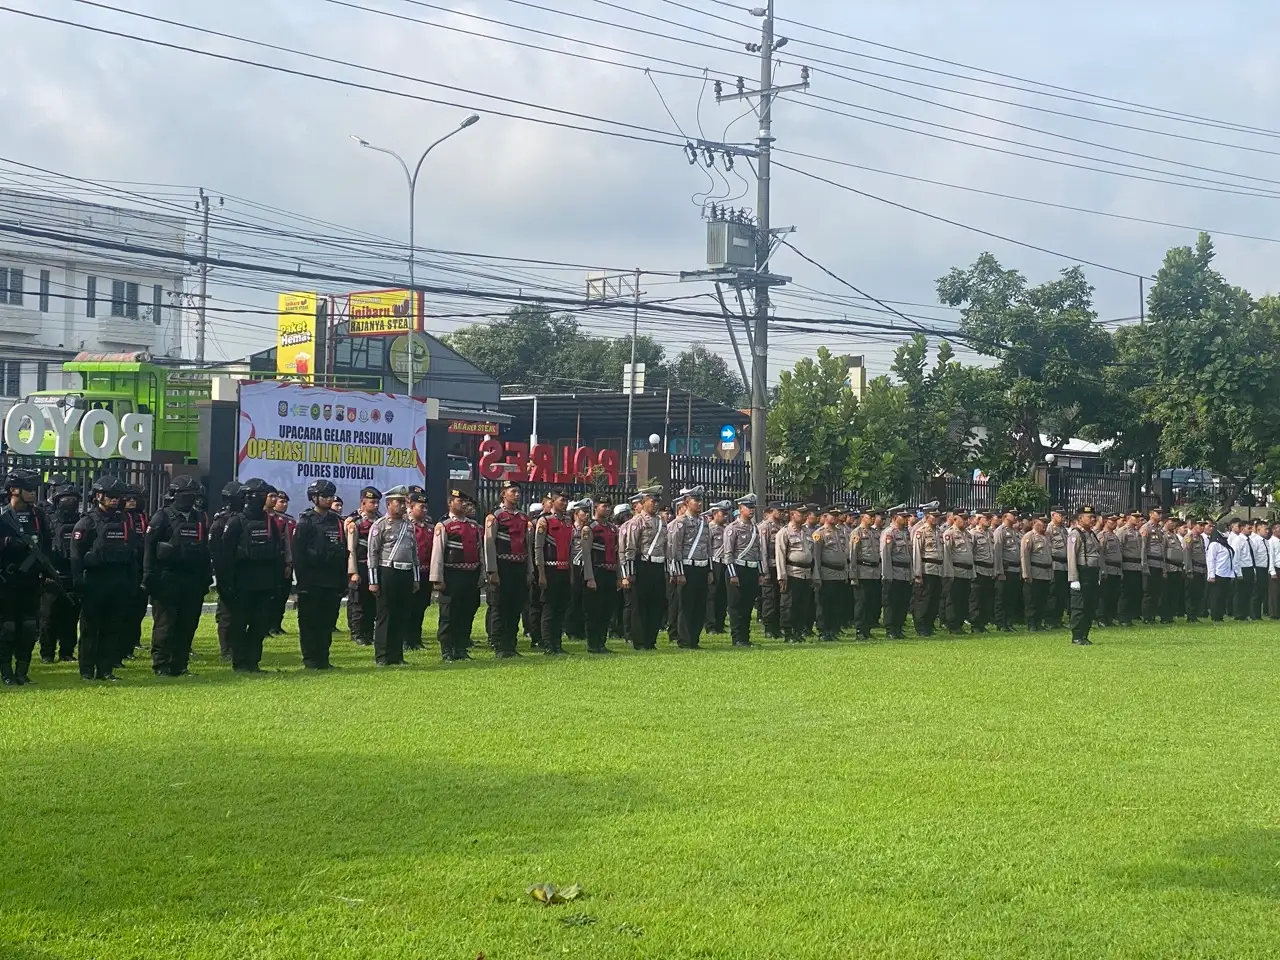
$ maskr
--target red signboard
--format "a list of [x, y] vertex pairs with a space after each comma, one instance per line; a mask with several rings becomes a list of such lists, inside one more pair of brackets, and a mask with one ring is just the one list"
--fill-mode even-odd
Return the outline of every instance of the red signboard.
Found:
[[590, 482], [598, 469], [602, 470], [610, 487], [618, 484], [620, 466], [618, 451], [610, 449], [596, 451], [589, 447], [568, 448], [564, 447], [558, 450], [551, 444], [539, 444], [531, 448], [527, 443], [491, 439], [480, 444], [479, 474], [482, 478], [491, 480], [506, 479], [525, 480], [531, 482], [557, 482], [561, 483]]
[[478, 422], [459, 420], [450, 420], [448, 427], [448, 432], [454, 434], [481, 435], [497, 435], [500, 431], [500, 425], [495, 422]]

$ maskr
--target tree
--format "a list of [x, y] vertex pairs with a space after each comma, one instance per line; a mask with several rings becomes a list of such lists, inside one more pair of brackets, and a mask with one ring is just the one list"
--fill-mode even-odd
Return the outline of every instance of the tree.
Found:
[[[1245, 290], [1231, 285], [1213, 266], [1214, 252], [1210, 236], [1201, 233], [1195, 247], [1172, 248], [1167, 254], [1148, 299], [1148, 321], [1139, 333], [1126, 342], [1126, 357], [1132, 365], [1130, 380], [1148, 413], [1137, 429], [1158, 429], [1158, 450], [1163, 463], [1173, 466], [1204, 468], [1232, 479], [1225, 492], [1223, 507], [1228, 510], [1253, 482], [1274, 483], [1280, 476], [1280, 300], [1269, 296], [1255, 303]], [[1125, 437], [1129, 427], [1118, 432]]]
[[543, 304], [520, 304], [512, 307], [505, 317], [487, 323], [469, 325], [441, 338], [449, 347], [502, 384], [518, 384], [534, 386], [552, 385], [571, 386], [560, 381], [586, 379], [574, 374], [573, 355], [587, 346], [588, 338], [580, 330], [576, 319], [566, 314], [555, 314]]
[[892, 368], [902, 385], [906, 409], [910, 412], [902, 426], [911, 457], [912, 480], [928, 480], [946, 473], [957, 474], [965, 472], [972, 455], [973, 422], [968, 387], [970, 381], [962, 364], [956, 360], [950, 343], [944, 340], [939, 344], [934, 366], [928, 370], [928, 339], [922, 334], [915, 334], [909, 342], [898, 348]]
[[908, 405], [907, 391], [884, 376], [871, 379], [855, 410], [843, 480], [845, 486], [882, 505], [906, 499], [912, 487], [915, 470], [915, 456], [907, 439], [912, 412]]
[[[1115, 357], [1110, 335], [1096, 324], [1091, 288], [1079, 266], [1065, 269], [1057, 279], [1032, 288], [1018, 271], [1004, 269], [992, 255], [985, 252], [968, 270], [956, 268], [937, 282], [940, 303], [962, 308], [961, 329], [966, 341], [977, 351], [996, 360], [993, 374], [977, 379], [984, 389], [979, 399], [987, 437], [977, 444], [979, 463], [997, 465], [997, 470], [1026, 475], [1047, 452], [1040, 434], [1049, 436], [1049, 450], [1060, 450], [1068, 440], [1091, 425], [1108, 422], [1114, 412], [1110, 385], [1098, 372]], [[987, 448], [987, 439], [995, 439], [992, 449]]]
[[796, 364], [794, 370], [780, 372], [776, 398], [767, 422], [771, 457], [799, 490], [820, 486], [829, 489], [838, 488], [844, 479], [854, 437], [857, 402], [848, 384], [848, 369], [843, 360], [821, 346], [815, 359], [804, 358]]
[[710, 351], [702, 343], [694, 343], [671, 362], [666, 371], [670, 387], [686, 390], [698, 396], [735, 408], [739, 407], [746, 400], [746, 390], [741, 378], [732, 372], [724, 358]]

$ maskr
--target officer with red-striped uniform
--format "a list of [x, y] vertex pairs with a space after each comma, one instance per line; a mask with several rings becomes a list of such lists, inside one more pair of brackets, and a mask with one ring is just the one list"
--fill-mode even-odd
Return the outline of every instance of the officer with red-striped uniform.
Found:
[[359, 510], [348, 517], [345, 527], [348, 541], [349, 564], [348, 568], [349, 580], [347, 615], [349, 629], [354, 642], [362, 646], [372, 646], [377, 607], [376, 598], [369, 590], [368, 567], [368, 537], [373, 524], [380, 516], [378, 507], [383, 495], [377, 488], [370, 486], [361, 490]]
[[584, 595], [588, 652], [598, 654], [609, 653], [607, 642], [610, 623], [615, 609], [618, 590], [619, 529], [611, 520], [612, 507], [607, 498], [603, 498], [594, 504], [595, 517], [582, 528]]
[[519, 485], [513, 481], [503, 485], [500, 505], [485, 521], [485, 553], [487, 576], [490, 592], [491, 639], [498, 658], [517, 657], [516, 644], [521, 614], [527, 601], [531, 562], [528, 549], [529, 517], [519, 509]]
[[[425, 491], [419, 486], [410, 486], [408, 499], [409, 517], [413, 524], [418, 553], [419, 567], [421, 571], [429, 573], [434, 545], [434, 524], [431, 520], [427, 508], [428, 501]], [[424, 649], [423, 632], [426, 611], [431, 602], [432, 594], [429, 583], [413, 595], [413, 606], [412, 625], [406, 638], [406, 649], [419, 650]]]
[[550, 507], [537, 522], [535, 536], [535, 559], [538, 571], [538, 582], [542, 597], [542, 645], [545, 653], [552, 655], [563, 654], [562, 639], [570, 601], [570, 570], [573, 540], [575, 531], [572, 518], [566, 513], [568, 502], [566, 491], [559, 489], [553, 491]]
[[449, 515], [436, 525], [429, 578], [435, 590], [438, 608], [438, 636], [443, 660], [447, 662], [470, 659], [467, 649], [471, 629], [478, 606], [479, 586], [484, 576], [483, 529], [469, 514], [469, 508], [475, 501], [457, 489], [451, 491], [448, 502]]

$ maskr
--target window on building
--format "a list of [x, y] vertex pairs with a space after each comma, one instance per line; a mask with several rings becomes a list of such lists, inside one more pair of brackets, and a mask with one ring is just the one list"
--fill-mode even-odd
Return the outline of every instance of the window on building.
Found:
[[50, 303], [51, 274], [49, 270], [41, 270], [39, 282], [39, 308], [40, 312], [48, 312]]
[[139, 284], [135, 283], [126, 283], [125, 316], [134, 319], [138, 319], [139, 315], [139, 299], [140, 291]]
[[86, 279], [86, 316], [90, 318], [96, 317], [96, 284], [97, 278], [89, 275]]
[[111, 307], [111, 316], [123, 316], [125, 311], [125, 282], [120, 280], [112, 280]]
[[49, 364], [45, 361], [40, 361], [37, 365], [37, 376], [36, 391], [44, 391], [48, 389], [48, 380]]
[[10, 305], [21, 306], [24, 301], [24, 270], [11, 267], [8, 271], [8, 301]]
[[3, 374], [0, 378], [0, 395], [13, 398], [20, 397], [21, 393], [20, 377], [22, 364], [18, 361], [9, 361], [0, 361], [0, 370]]
[[152, 321], [154, 325], [160, 325], [163, 300], [163, 286], [158, 284], [153, 286], [152, 295]]
[[118, 317], [138, 318], [139, 299], [139, 284], [118, 280], [112, 280], [111, 315]]

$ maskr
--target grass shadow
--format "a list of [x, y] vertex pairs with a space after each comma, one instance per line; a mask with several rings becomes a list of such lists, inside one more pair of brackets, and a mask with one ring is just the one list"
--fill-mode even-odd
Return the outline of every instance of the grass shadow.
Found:
[[1280, 898], [1280, 829], [1255, 828], [1238, 830], [1212, 837], [1204, 837], [1187, 842], [1174, 849], [1165, 860], [1141, 865], [1125, 871], [1124, 876], [1131, 882], [1150, 887], [1193, 889], [1225, 894], [1273, 899]]

